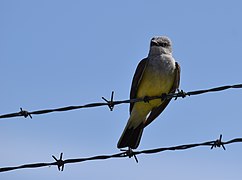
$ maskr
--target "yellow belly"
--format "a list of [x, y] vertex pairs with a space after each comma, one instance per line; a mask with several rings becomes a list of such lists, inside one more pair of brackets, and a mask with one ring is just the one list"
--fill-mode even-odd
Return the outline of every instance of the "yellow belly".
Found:
[[[175, 76], [174, 71], [174, 69], [164, 65], [163, 61], [158, 61], [161, 59], [155, 59], [154, 61], [147, 65], [141, 80], [139, 83], [139, 87], [138, 88], [136, 97], [139, 98], [143, 98], [146, 96], [159, 96], [163, 94], [164, 93], [169, 93], [173, 85]], [[163, 103], [160, 99], [154, 99], [156, 100], [151, 100], [148, 102], [138, 102], [134, 104], [129, 121], [130, 126], [135, 127], [137, 127], [141, 122], [145, 121], [146, 117], [154, 107], [157, 107]]]
[[[142, 79], [139, 86], [137, 94], [137, 98], [141, 98], [147, 96], [159, 96], [163, 94], [164, 93], [169, 93], [170, 90], [174, 82], [174, 75], [170, 74], [165, 75], [165, 74], [162, 75], [158, 73], [155, 73], [149, 70], [147, 70], [143, 75]], [[156, 99], [158, 100], [152, 100], [148, 103], [150, 104], [152, 108], [158, 106], [162, 103], [160, 99]]]
[[[143, 75], [142, 81], [140, 83], [137, 94], [137, 98], [142, 98], [146, 96], [159, 96], [163, 94], [164, 93], [169, 93], [170, 90], [173, 84], [174, 78], [173, 74], [168, 77], [163, 76], [163, 77], [147, 72], [146, 71]], [[132, 127], [136, 127], [141, 124], [140, 123], [146, 119], [146, 117], [154, 107], [156, 107], [162, 104], [162, 103], [161, 99], [154, 99], [156, 100], [151, 100], [148, 102], [139, 102], [135, 103], [131, 113], [130, 122], [132, 122]]]

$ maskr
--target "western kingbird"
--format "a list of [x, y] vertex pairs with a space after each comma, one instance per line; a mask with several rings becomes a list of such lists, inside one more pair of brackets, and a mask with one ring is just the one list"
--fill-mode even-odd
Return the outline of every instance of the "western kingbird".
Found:
[[[180, 67], [178, 63], [174, 59], [172, 56], [172, 48], [170, 39], [167, 37], [161, 36], [163, 37], [154, 37], [151, 39], [150, 46], [148, 57], [140, 61], [135, 72], [132, 82], [130, 94], [130, 99], [139, 98], [144, 98], [148, 96], [159, 96], [163, 94], [174, 93], [178, 89], [180, 80]], [[155, 99], [148, 102], [142, 102], [130, 103], [130, 117], [117, 145], [118, 148], [128, 147], [132, 149], [136, 149], [139, 145], [143, 130], [146, 126], [152, 122], [155, 118], [159, 116], [162, 111], [166, 108], [171, 99], [167, 99], [163, 100], [159, 99]]]

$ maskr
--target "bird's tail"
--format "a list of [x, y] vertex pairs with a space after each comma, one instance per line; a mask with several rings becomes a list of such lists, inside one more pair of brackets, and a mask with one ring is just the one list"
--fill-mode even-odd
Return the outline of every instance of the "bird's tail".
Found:
[[118, 142], [117, 147], [120, 148], [128, 147], [132, 149], [136, 149], [138, 146], [140, 142], [144, 127], [143, 123], [142, 123], [136, 127], [135, 128], [131, 125], [130, 120], [129, 120]]

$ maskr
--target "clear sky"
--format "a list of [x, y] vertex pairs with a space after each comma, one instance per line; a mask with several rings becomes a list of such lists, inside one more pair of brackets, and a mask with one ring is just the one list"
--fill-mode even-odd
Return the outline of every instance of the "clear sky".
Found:
[[[185, 91], [209, 88], [224, 85], [242, 83], [241, 59], [242, 35], [241, 11], [242, 1], [208, 0], [201, 1], [175, 0], [168, 1], [158, 0], [111, 1], [45, 0], [38, 1], [28, 0], [0, 0], [0, 78], [1, 85], [0, 98], [0, 114], [15, 112], [21, 107], [30, 111], [72, 105], [80, 105], [93, 102], [101, 102], [101, 96], [109, 98], [111, 91], [115, 91], [115, 100], [128, 99], [132, 77], [138, 62], [148, 54], [149, 42], [153, 36], [162, 35], [169, 36], [173, 43], [173, 55], [180, 64], [182, 70], [180, 87]], [[26, 163], [45, 162], [53, 162], [51, 155], [59, 156], [62, 151], [65, 159], [92, 156], [102, 154], [110, 154], [119, 152], [116, 146], [118, 140], [128, 119], [128, 105], [124, 104], [115, 107], [113, 113], [106, 107], [78, 110], [67, 112], [33, 116], [33, 119], [20, 117], [0, 120], [0, 167], [21, 165]], [[167, 152], [151, 155], [140, 155], [138, 164], [132, 159], [127, 158], [88, 162], [66, 165], [64, 172], [58, 172], [56, 167], [48, 167], [32, 169], [25, 169], [0, 173], [0, 179], [9, 180], [17, 179], [22, 180], [33, 179], [37, 180], [48, 179], [114, 179], [118, 180], [135, 178], [140, 180], [153, 179], [194, 179], [198, 180], [211, 179], [241, 179], [242, 155], [242, 144], [238, 143], [226, 146], [227, 150], [218, 149], [212, 150], [208, 147], [202, 147], [181, 151]], [[167, 109], [149, 126], [145, 130], [138, 150], [215, 140], [222, 133], [225, 141], [242, 136], [241, 103], [242, 90], [230, 90], [190, 97], [171, 102]]]

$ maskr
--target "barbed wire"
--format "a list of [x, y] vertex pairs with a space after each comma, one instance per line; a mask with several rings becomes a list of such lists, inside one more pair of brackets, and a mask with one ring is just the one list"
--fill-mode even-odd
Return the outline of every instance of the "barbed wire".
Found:
[[67, 164], [77, 163], [94, 160], [103, 160], [113, 158], [123, 158], [127, 157], [132, 158], [133, 156], [138, 164], [138, 162], [137, 155], [144, 154], [152, 154], [167, 151], [183, 150], [192, 148], [200, 146], [210, 146], [210, 149], [221, 147], [225, 150], [225, 145], [228, 144], [242, 142], [242, 138], [237, 138], [227, 141], [223, 142], [222, 139], [222, 135], [220, 135], [219, 139], [214, 140], [201, 143], [189, 144], [175, 146], [171, 147], [167, 147], [152, 149], [138, 151], [134, 151], [131, 149], [125, 150], [121, 150], [122, 152], [114, 154], [108, 155], [101, 155], [84, 158], [69, 159], [63, 160], [63, 153], [60, 154], [60, 159], [56, 158], [53, 154], [52, 156], [55, 161], [54, 162], [46, 163], [40, 163], [26, 164], [18, 166], [8, 167], [4, 167], [0, 168], [0, 172], [12, 171], [13, 170], [29, 168], [35, 168], [44, 167], [49, 166], [47, 167], [53, 166], [57, 166], [57, 167], [59, 171], [63, 171], [64, 169], [64, 165]]
[[174, 98], [176, 99], [180, 97], [184, 98], [188, 96], [197, 95], [206, 93], [211, 92], [216, 92], [221, 91], [232, 88], [242, 88], [242, 84], [238, 84], [234, 85], [229, 85], [212, 88], [203, 90], [199, 90], [187, 92], [180, 90], [179, 89], [177, 93], [163, 94], [159, 96], [155, 96], [142, 98], [133, 99], [117, 101], [114, 101], [114, 92], [112, 92], [110, 100], [105, 99], [107, 98], [102, 97], [102, 98], [105, 102], [92, 103], [84, 105], [72, 106], [60, 107], [62, 108], [49, 109], [39, 110], [30, 112], [22, 109], [21, 107], [19, 112], [17, 112], [8, 114], [0, 115], [0, 119], [7, 118], [17, 117], [22, 116], [26, 118], [28, 117], [32, 118], [32, 115], [37, 115], [55, 112], [60, 112], [67, 111], [84, 108], [98, 107], [101, 106], [108, 106], [111, 111], [113, 110], [114, 106], [125, 103], [145, 102], [156, 99], [165, 99]]
[[[144, 154], [151, 154], [166, 151], [183, 150], [192, 148], [200, 146], [210, 146], [212, 149], [218, 147], [222, 147], [225, 151], [225, 145], [233, 143], [242, 142], [242, 138], [237, 138], [224, 142], [222, 140], [222, 135], [220, 135], [220, 138], [214, 141], [209, 141], [200, 143], [181, 145], [170, 147], [151, 149], [139, 151], [134, 151], [131, 149], [125, 150], [121, 150], [122, 152], [110, 155], [101, 155], [84, 158], [69, 159], [63, 160], [63, 153], [61, 153], [59, 159], [52, 155], [55, 161], [48, 163], [40, 163], [26, 164], [18, 166], [0, 168], [0, 172], [4, 172], [14, 170], [28, 168], [36, 168], [48, 166], [53, 166], [53, 165], [57, 166], [59, 171], [64, 171], [64, 164], [74, 163], [78, 163], [86, 161], [97, 160], [101, 160], [113, 158], [119, 158], [130, 157], [128, 158], [134, 157], [137, 163], [138, 163], [137, 155]], [[32, 118], [32, 115], [44, 114], [54, 112], [59, 112], [72, 110], [76, 109], [87, 108], [102, 106], [108, 106], [111, 111], [112, 111], [115, 105], [126, 103], [145, 102], [156, 99], [161, 99], [174, 98], [176, 99], [180, 97], [184, 98], [185, 97], [189, 96], [202, 94], [210, 92], [214, 92], [221, 91], [232, 88], [242, 88], [242, 84], [237, 84], [235, 85], [230, 85], [217, 87], [203, 90], [199, 90], [187, 92], [180, 90], [176, 93], [167, 94], [163, 94], [160, 96], [156, 96], [141, 98], [133, 99], [118, 101], [114, 101], [114, 92], [112, 92], [110, 101], [103, 97], [101, 98], [106, 102], [98, 103], [92, 103], [84, 105], [76, 106], [70, 106], [53, 109], [48, 109], [29, 112], [20, 108], [20, 112], [13, 113], [2, 115], [0, 115], [0, 118], [10, 118], [15, 117], [22, 116], [26, 118], [28, 117]]]

